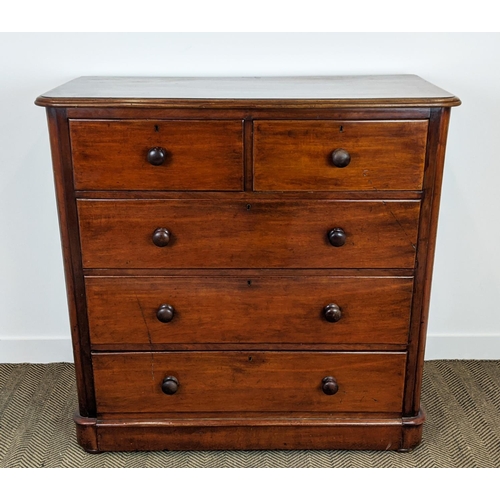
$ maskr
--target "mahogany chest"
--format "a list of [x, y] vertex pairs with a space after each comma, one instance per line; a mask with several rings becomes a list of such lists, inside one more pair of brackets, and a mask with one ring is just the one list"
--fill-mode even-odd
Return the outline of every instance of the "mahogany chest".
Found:
[[35, 103], [47, 108], [80, 407], [75, 417], [78, 441], [88, 451], [186, 449], [410, 449], [420, 442], [424, 417], [419, 406], [429, 300], [447, 130], [451, 107], [461, 104], [458, 98], [413, 75], [385, 76], [281, 78], [78, 78], [39, 97]]

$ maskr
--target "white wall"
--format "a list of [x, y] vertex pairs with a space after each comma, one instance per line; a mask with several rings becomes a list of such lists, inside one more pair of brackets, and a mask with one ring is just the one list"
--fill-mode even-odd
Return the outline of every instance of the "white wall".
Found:
[[500, 200], [497, 190], [500, 183], [500, 34], [482, 34], [329, 33], [321, 34], [175, 34], [71, 34], [0, 34], [0, 362], [41, 362], [71, 360], [69, 330], [49, 147], [44, 110], [34, 106], [33, 101], [41, 93], [81, 75], [245, 76], [415, 73], [460, 97], [464, 105], [452, 110], [432, 296], [427, 358], [500, 358], [500, 232], [499, 228]]

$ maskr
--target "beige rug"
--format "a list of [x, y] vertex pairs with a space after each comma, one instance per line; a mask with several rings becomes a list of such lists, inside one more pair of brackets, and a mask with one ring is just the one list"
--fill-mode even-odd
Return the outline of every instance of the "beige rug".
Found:
[[77, 404], [73, 364], [64, 363], [43, 365], [31, 364], [0, 364], [0, 467], [53, 467], [199, 467], [225, 468], [236, 467], [285, 467], [289, 468], [350, 467], [483, 467], [500, 468], [500, 361], [468, 361], [431, 361], [424, 364], [423, 405], [427, 415], [422, 444], [410, 453], [363, 451], [268, 451], [150, 452], [87, 454], [77, 444], [72, 416]]

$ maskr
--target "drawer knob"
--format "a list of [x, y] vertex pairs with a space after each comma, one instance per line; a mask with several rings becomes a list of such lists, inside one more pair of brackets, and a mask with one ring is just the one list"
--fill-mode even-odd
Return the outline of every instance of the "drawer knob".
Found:
[[332, 152], [331, 156], [334, 167], [335, 166], [339, 168], [343, 168], [349, 165], [349, 164], [351, 160], [350, 154], [345, 150], [341, 148], [337, 148]]
[[342, 312], [340, 308], [337, 304], [331, 303], [324, 307], [323, 313], [325, 318], [328, 322], [333, 322], [331, 323], [337, 322], [341, 319], [342, 315]]
[[322, 379], [322, 388], [323, 392], [327, 395], [333, 395], [337, 393], [339, 388], [337, 382], [335, 378], [331, 376], [328, 376]]
[[174, 309], [171, 305], [167, 304], [162, 304], [158, 309], [156, 314], [157, 318], [160, 322], [167, 323], [173, 320], [175, 310]]
[[163, 164], [166, 159], [167, 155], [167, 151], [164, 148], [160, 147], [154, 147], [150, 149], [149, 150], [147, 154], [147, 160], [151, 165], [155, 166], [159, 166]]
[[339, 228], [335, 228], [331, 230], [330, 230], [328, 234], [328, 238], [331, 245], [335, 247], [340, 247], [344, 245], [346, 241], [346, 235], [343, 229]]
[[164, 393], [168, 395], [172, 395], [176, 393], [179, 387], [179, 382], [177, 378], [173, 376], [166, 376], [162, 382], [161, 388]]
[[165, 228], [157, 228], [154, 232], [152, 236], [152, 240], [155, 245], [159, 247], [164, 247], [168, 245], [169, 244], [171, 235], [169, 231]]

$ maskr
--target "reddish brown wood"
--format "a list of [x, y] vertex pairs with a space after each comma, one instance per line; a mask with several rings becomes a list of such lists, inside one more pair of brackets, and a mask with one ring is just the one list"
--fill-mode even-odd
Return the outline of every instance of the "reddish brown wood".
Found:
[[[256, 191], [272, 191], [293, 190], [297, 191], [394, 190], [421, 190], [427, 132], [427, 121], [295, 121], [254, 121], [254, 187]], [[331, 153], [339, 148], [349, 151], [350, 163], [343, 168], [335, 167]]]
[[[297, 412], [292, 415], [281, 413], [251, 414], [241, 419], [230, 415], [222, 419], [219, 414], [183, 413], [181, 419], [178, 415], [165, 413], [160, 420], [156, 414], [128, 414], [124, 416], [109, 415], [100, 420], [83, 418], [76, 414], [79, 444], [90, 452], [95, 452], [94, 442], [99, 438], [99, 448], [103, 451], [111, 451], [119, 448], [129, 451], [145, 450], [264, 449], [370, 449], [408, 451], [420, 442], [425, 415], [421, 412], [413, 418], [402, 418], [389, 413], [379, 414], [375, 413], [365, 414], [336, 412], [334, 417], [330, 414]], [[90, 443], [79, 432], [84, 426], [96, 436]]]
[[423, 426], [425, 419], [425, 415], [422, 409], [419, 409], [414, 417], [403, 417], [402, 441], [399, 449], [397, 450], [402, 452], [409, 451], [416, 447], [421, 442], [423, 431]]
[[421, 441], [423, 417], [419, 407], [430, 288], [449, 109], [461, 101], [413, 75], [398, 76], [279, 79], [142, 79], [82, 78], [38, 98], [37, 104], [49, 107], [48, 112], [81, 416], [75, 417], [78, 441], [87, 451], [173, 449], [411, 449]]
[[[85, 268], [354, 268], [413, 268], [417, 234], [419, 203], [410, 201], [348, 202], [313, 201], [292, 203], [273, 201], [257, 201], [250, 203], [219, 203], [200, 201], [195, 204], [183, 201], [114, 201], [79, 200], [78, 204], [82, 242], [83, 264]], [[151, 233], [160, 226], [168, 228], [171, 233], [170, 244], [164, 248], [158, 248], [151, 241]], [[326, 236], [333, 227], [342, 227], [346, 234], [346, 244], [339, 248], [333, 247]]]
[[179, 269], [104, 269], [84, 269], [85, 276], [126, 276], [149, 277], [171, 276], [200, 277], [208, 276], [253, 278], [267, 276], [271, 277], [286, 276], [290, 277], [299, 276], [327, 276], [364, 277], [397, 277], [395, 276], [406, 277], [413, 276], [414, 268], [406, 269], [328, 269], [328, 272], [324, 269], [260, 269], [256, 270], [248, 269], [213, 269], [201, 268]]
[[164, 422], [169, 420], [179, 422], [189, 420], [214, 419], [225, 420], [260, 419], [255, 425], [261, 425], [272, 420], [276, 421], [288, 419], [315, 419], [319, 421], [326, 419], [343, 419], [352, 421], [356, 420], [359, 421], [365, 419], [373, 420], [382, 419], [399, 419], [401, 424], [401, 412], [371, 412], [367, 414], [364, 412], [337, 412], [333, 415], [331, 412], [309, 411], [299, 411], [291, 413], [286, 411], [267, 412], [261, 412], [254, 411], [250, 412], [221, 414], [221, 412], [197, 412], [162, 412], [160, 419], [158, 413], [138, 412], [129, 412], [121, 414], [113, 413], [103, 413], [99, 415], [97, 422], [107, 422], [125, 420], [131, 422], [139, 420], [151, 422], [157, 420]]
[[436, 239], [441, 186], [443, 177], [444, 159], [450, 112], [449, 108], [440, 110], [432, 110], [431, 114], [428, 153], [424, 183], [424, 198], [421, 215], [418, 247], [416, 275], [411, 325], [410, 330], [409, 357], [407, 369], [404, 414], [410, 416], [417, 414], [420, 408], [420, 398], [430, 297], [433, 264]]
[[[267, 352], [252, 351], [239, 353], [223, 352], [126, 353], [94, 354], [93, 363], [96, 386], [97, 412], [122, 413], [138, 411], [153, 412], [217, 411], [226, 412], [267, 411], [321, 411], [390, 412], [401, 411], [406, 357], [405, 353], [389, 353]], [[179, 382], [179, 389], [172, 398], [162, 393], [162, 382], [166, 375], [175, 377]], [[325, 376], [334, 376], [339, 386], [337, 394], [332, 397], [325, 395], [322, 389], [322, 381]]]
[[93, 380], [93, 374], [91, 364], [84, 282], [83, 278], [76, 201], [72, 189], [72, 181], [71, 158], [68, 125], [64, 110], [47, 109], [47, 114], [58, 212], [65, 276], [71, 333], [78, 393], [79, 413], [85, 417], [95, 417], [95, 404]]
[[290, 109], [333, 108], [423, 107], [457, 106], [461, 103], [458, 98], [415, 75], [401, 75], [326, 76], [314, 77], [216, 78], [112, 77], [81, 77], [48, 92], [36, 100], [37, 105], [65, 107], [105, 107], [153, 108], [157, 107], [202, 109], [209, 108], [227, 109], [236, 108], [265, 108], [285, 107]]
[[245, 192], [252, 191], [253, 183], [253, 153], [252, 149], [253, 139], [253, 120], [245, 120], [244, 125], [244, 151], [245, 149], [244, 158], [244, 188]]
[[[243, 146], [241, 121], [163, 121], [157, 120], [93, 121], [71, 120], [70, 126], [75, 185], [75, 189], [102, 190], [126, 190], [130, 189], [151, 190], [192, 190], [241, 191], [243, 187]], [[149, 151], [154, 147], [164, 149], [166, 158], [157, 166], [152, 165], [148, 159]]]
[[74, 414], [74, 420], [76, 427], [77, 441], [88, 453], [98, 453], [100, 450], [97, 435], [97, 420], [94, 418], [83, 417], [78, 414]]
[[[423, 191], [355, 191], [333, 192], [255, 192], [250, 195], [253, 200], [276, 200], [280, 201], [287, 200], [297, 201], [306, 200], [341, 200], [345, 201], [350, 200], [356, 201], [365, 200], [420, 200], [423, 195]], [[247, 192], [213, 192], [177, 191], [173, 192], [167, 191], [76, 191], [76, 197], [83, 199], [139, 199], [200, 200], [231, 201], [249, 201], [249, 196]]]
[[100, 449], [104, 451], [113, 451], [119, 449], [126, 451], [151, 450], [244, 450], [273, 449], [287, 450], [300, 449], [345, 449], [398, 450], [401, 445], [401, 419], [393, 418], [370, 419], [366, 416], [362, 419], [337, 419], [333, 417], [318, 419], [291, 418], [258, 420], [252, 419], [203, 419], [183, 421], [179, 420], [159, 421], [157, 418], [151, 421], [132, 421], [124, 420], [100, 421], [96, 426]]
[[[258, 109], [249, 107], [243, 108], [208, 109], [170, 108], [105, 107], [97, 108], [72, 107], [67, 109], [67, 116], [71, 119], [145, 119], [149, 120], [176, 119], [235, 119], [251, 121], [257, 119], [298, 119], [297, 110], [284, 107], [278, 107], [263, 109]], [[428, 119], [430, 115], [430, 108], [369, 108], [357, 109], [348, 107], [339, 109], [331, 108], [322, 109], [306, 108], [300, 110], [300, 119], [306, 119], [377, 120], [401, 120]]]
[[[193, 278], [120, 278], [86, 277], [86, 285], [92, 345], [130, 343], [140, 344], [239, 343], [253, 344], [266, 343], [307, 343], [314, 344], [363, 343], [402, 344], [407, 343], [413, 283], [412, 278], [393, 278], [273, 277], [229, 278], [215, 277]], [[323, 311], [335, 299], [342, 311], [340, 320], [333, 324], [326, 320]], [[168, 324], [158, 321], [158, 308], [167, 303], [176, 311]]]
[[328, 351], [334, 348], [337, 352], [350, 351], [355, 351], [359, 352], [375, 350], [380, 351], [385, 351], [402, 352], [407, 350], [407, 343], [381, 343], [377, 342], [365, 343], [311, 343], [299, 343], [301, 344], [283, 342], [277, 343], [229, 343], [158, 343], [152, 344], [148, 342], [139, 344], [126, 342], [99, 344], [94, 344], [92, 347], [94, 352], [107, 352], [112, 351], [129, 352], [148, 351], [146, 352], [159, 351], [233, 351], [268, 350], [272, 351], [285, 349], [291, 351]]

